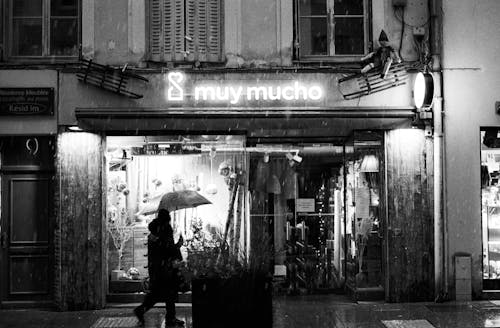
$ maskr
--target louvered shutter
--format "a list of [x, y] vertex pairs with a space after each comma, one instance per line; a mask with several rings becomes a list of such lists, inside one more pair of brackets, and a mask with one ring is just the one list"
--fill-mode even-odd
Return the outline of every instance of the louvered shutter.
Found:
[[221, 42], [220, 38], [221, 32], [221, 11], [220, 0], [186, 0], [186, 49], [188, 54], [187, 59], [190, 61], [213, 62], [217, 62], [221, 60]]
[[208, 27], [207, 34], [207, 61], [214, 62], [221, 61], [221, 16], [221, 0], [207, 0], [208, 2], [207, 11]]
[[150, 0], [149, 11], [149, 41], [150, 59], [154, 61], [159, 61], [163, 60], [163, 48], [162, 41], [163, 37], [162, 28], [162, 6], [163, 0]]
[[150, 48], [151, 60], [156, 61], [181, 61], [185, 60], [184, 56], [185, 52], [184, 46], [184, 0], [150, 0]]
[[185, 37], [184, 28], [184, 0], [163, 0], [164, 2], [163, 14], [164, 20], [163, 28], [164, 34], [164, 61], [181, 61], [185, 60], [185, 43], [184, 35]]

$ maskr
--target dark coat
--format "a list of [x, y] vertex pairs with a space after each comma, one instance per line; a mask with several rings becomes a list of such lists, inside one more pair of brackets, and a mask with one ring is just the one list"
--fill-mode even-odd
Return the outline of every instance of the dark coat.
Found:
[[164, 296], [173, 296], [177, 295], [178, 287], [178, 271], [174, 266], [174, 261], [182, 259], [178, 245], [174, 244], [173, 231], [168, 221], [157, 219], [152, 220], [148, 227], [151, 233], [148, 237], [148, 268], [150, 283], [150, 289], [153, 293]]

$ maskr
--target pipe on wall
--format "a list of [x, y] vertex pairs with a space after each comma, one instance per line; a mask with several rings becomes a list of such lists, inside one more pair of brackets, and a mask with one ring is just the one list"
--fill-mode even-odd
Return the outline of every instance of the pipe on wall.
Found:
[[448, 261], [446, 244], [447, 240], [446, 218], [444, 214], [445, 195], [444, 191], [444, 133], [443, 118], [444, 112], [443, 108], [442, 85], [441, 55], [442, 39], [442, 0], [430, 0], [430, 43], [432, 58], [432, 69], [434, 81], [433, 117], [434, 135], [434, 243], [434, 256], [435, 298], [436, 302], [444, 301], [447, 297], [448, 291]]

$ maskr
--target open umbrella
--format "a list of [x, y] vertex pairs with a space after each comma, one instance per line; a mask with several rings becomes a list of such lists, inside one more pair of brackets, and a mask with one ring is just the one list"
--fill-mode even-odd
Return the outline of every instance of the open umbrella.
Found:
[[197, 192], [192, 190], [184, 190], [180, 191], [169, 192], [163, 195], [158, 206], [158, 210], [162, 209], [166, 209], [168, 211], [173, 211], [181, 209], [192, 208], [202, 205], [211, 204], [211, 202]]

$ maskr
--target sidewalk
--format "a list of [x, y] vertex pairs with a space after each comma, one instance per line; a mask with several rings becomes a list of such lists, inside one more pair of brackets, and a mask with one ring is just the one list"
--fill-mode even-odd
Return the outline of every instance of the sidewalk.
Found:
[[[343, 296], [335, 295], [316, 295], [318, 296], [283, 297], [275, 298], [273, 306], [275, 328], [305, 328], [309, 327], [376, 328], [421, 328], [444, 327], [456, 328], [489, 327], [500, 327], [500, 301], [479, 301], [464, 303], [449, 302], [440, 304], [430, 303], [353, 303]], [[80, 328], [137, 327], [137, 322], [132, 313], [132, 307], [127, 306], [95, 311], [69, 312], [54, 312], [42, 310], [0, 310], [0, 328], [47, 328], [57, 327]], [[162, 307], [156, 307], [146, 314], [146, 327], [161, 327], [164, 311]], [[192, 328], [191, 305], [182, 304], [177, 307], [178, 317], [186, 322], [186, 328]], [[218, 315], [223, 315], [223, 309]], [[238, 327], [237, 321], [233, 327]]]

